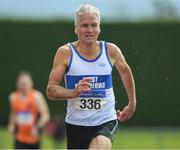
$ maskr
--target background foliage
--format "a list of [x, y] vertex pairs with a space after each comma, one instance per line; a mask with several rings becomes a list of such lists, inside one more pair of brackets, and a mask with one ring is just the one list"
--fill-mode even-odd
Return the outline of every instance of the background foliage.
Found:
[[[179, 66], [180, 34], [180, 22], [152, 22], [148, 23], [125, 23], [101, 24], [101, 34], [98, 40], [105, 40], [114, 43], [120, 47], [133, 72], [136, 83], [138, 104], [136, 112], [133, 118], [126, 123], [121, 124], [123, 125], [151, 125], [172, 126], [176, 126], [180, 125], [179, 119], [180, 115], [179, 111], [180, 105], [179, 82], [180, 70]], [[9, 21], [0, 21], [0, 86], [0, 115], [1, 125], [2, 125], [7, 123], [9, 111], [8, 96], [11, 91], [15, 90], [15, 82], [18, 72], [22, 70], [28, 70], [32, 73], [36, 88], [45, 94], [46, 87], [54, 56], [58, 47], [70, 41], [76, 40], [76, 36], [74, 34], [74, 27], [72, 22], [56, 21], [58, 22], [29, 22], [21, 21], [17, 22]], [[123, 108], [127, 103], [127, 97], [121, 81], [114, 67], [113, 73], [114, 87], [117, 103], [117, 108]], [[52, 115], [59, 114], [57, 113], [65, 114], [66, 108], [66, 101], [57, 101], [55, 102], [47, 100]]]

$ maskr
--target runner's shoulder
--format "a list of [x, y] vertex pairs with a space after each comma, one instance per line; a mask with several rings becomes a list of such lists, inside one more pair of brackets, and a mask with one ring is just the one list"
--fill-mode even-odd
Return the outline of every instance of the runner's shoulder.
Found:
[[11, 92], [9, 95], [9, 100], [10, 102], [13, 101], [14, 97], [15, 99], [16, 92]]
[[66, 44], [64, 45], [59, 47], [57, 51], [57, 53], [66, 54], [66, 55], [69, 54], [70, 56], [71, 52], [70, 48], [68, 44]]
[[110, 58], [111, 62], [112, 60], [112, 65], [114, 63], [119, 55], [120, 53], [121, 55], [121, 50], [120, 49], [117, 45], [113, 43], [107, 42], [107, 46], [108, 54]]

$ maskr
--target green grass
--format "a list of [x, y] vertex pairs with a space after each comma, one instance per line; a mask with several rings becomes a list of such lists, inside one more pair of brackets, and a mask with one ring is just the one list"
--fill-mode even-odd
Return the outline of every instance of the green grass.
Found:
[[180, 129], [174, 128], [128, 128], [124, 129], [120, 129], [117, 134], [113, 144], [113, 148], [121, 148], [128, 149], [126, 148], [133, 149], [167, 149], [180, 148]]
[[[120, 128], [116, 135], [116, 136], [113, 143], [113, 148], [116, 149], [171, 149], [180, 148], [180, 128], [158, 128], [152, 127], [154, 128]], [[44, 134], [43, 133], [42, 140], [42, 146], [40, 146], [44, 149], [65, 149], [66, 147], [66, 141], [65, 139], [60, 141], [54, 141], [54, 139]], [[1, 127], [0, 130], [0, 149], [12, 149], [13, 147], [13, 136], [8, 133], [6, 128]]]

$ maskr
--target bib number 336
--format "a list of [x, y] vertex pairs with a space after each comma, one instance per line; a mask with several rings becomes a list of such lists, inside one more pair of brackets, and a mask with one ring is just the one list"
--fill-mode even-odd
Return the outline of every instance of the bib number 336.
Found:
[[98, 99], [85, 98], [83, 98], [81, 99], [76, 101], [75, 103], [75, 107], [76, 109], [85, 110], [100, 110], [102, 107], [106, 102], [105, 100], [100, 99], [96, 98]]
[[80, 102], [81, 102], [80, 107], [82, 109], [97, 109], [95, 110], [101, 109], [101, 100], [99, 99], [94, 99], [96, 100], [90, 99], [81, 99]]

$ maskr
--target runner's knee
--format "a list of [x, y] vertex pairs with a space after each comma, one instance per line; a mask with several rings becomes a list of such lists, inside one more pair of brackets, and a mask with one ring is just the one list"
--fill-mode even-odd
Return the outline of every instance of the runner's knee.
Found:
[[111, 141], [110, 140], [110, 139], [105, 136], [101, 135], [99, 135], [93, 139], [90, 144], [89, 149], [111, 149], [112, 145]]

